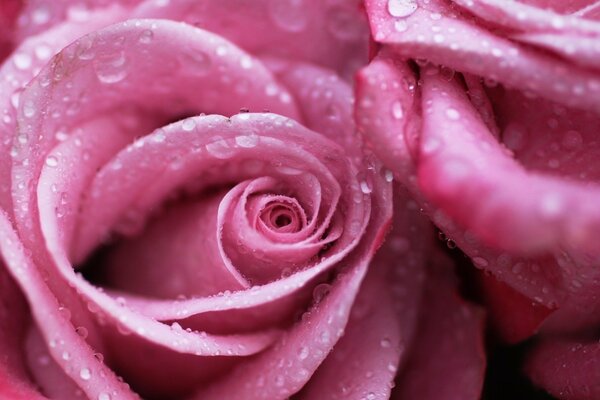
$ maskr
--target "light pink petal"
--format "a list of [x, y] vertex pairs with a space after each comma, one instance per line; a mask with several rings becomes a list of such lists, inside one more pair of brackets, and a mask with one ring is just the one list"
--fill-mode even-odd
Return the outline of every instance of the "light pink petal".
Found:
[[115, 13], [115, 18], [120, 13], [120, 9], [130, 8], [141, 0], [88, 0], [85, 2], [75, 2], [71, 0], [54, 0], [50, 2], [43, 0], [26, 0], [17, 21], [15, 35], [18, 42], [22, 41], [27, 39], [64, 22], [84, 23], [87, 24], [94, 23], [100, 13]]
[[131, 293], [156, 298], [174, 299], [179, 297], [210, 296], [226, 290], [233, 291], [246, 287], [232, 276], [222, 260], [217, 243], [217, 210], [222, 196], [216, 195], [192, 203], [180, 204], [170, 209], [156, 221], [146, 227], [142, 235], [119, 242], [116, 249], [112, 250], [102, 266], [101, 281], [110, 287]]
[[600, 346], [596, 341], [590, 342], [556, 338], [547, 338], [537, 344], [526, 361], [525, 370], [535, 384], [540, 386], [559, 399], [570, 400], [593, 400], [600, 397]]
[[397, 178], [407, 185], [412, 185], [409, 181], [410, 176], [414, 174], [414, 157], [417, 152], [418, 138], [420, 127], [420, 106], [416, 92], [416, 78], [406, 62], [402, 59], [391, 54], [383, 52], [366, 67], [362, 69], [358, 75], [356, 91], [357, 103], [355, 114], [359, 130], [388, 168], [395, 172]]
[[[72, 380], [76, 381], [82, 390], [91, 398], [97, 398], [102, 394], [109, 394], [114, 397], [126, 399], [133, 399], [138, 398], [123, 383], [118, 380], [114, 373], [95, 358], [92, 350], [76, 332], [73, 326], [59, 310], [59, 304], [44, 282], [37, 269], [26, 254], [16, 234], [3, 211], [0, 215], [0, 229], [3, 239], [0, 243], [0, 250], [10, 273], [21, 288], [31, 307], [31, 311], [44, 339], [48, 345], [51, 356], [63, 369]], [[73, 356], [68, 360], [64, 360], [61, 355], [67, 350]]]
[[318, 295], [315, 307], [305, 313], [297, 324], [286, 332], [284, 337], [278, 343], [255, 358], [242, 363], [230, 373], [198, 392], [194, 398], [201, 399], [218, 399], [238, 397], [250, 400], [257, 399], [284, 399], [300, 390], [323, 361], [344, 332], [351, 308], [368, 264], [360, 261], [342, 274], [329, 286], [320, 288], [323, 292]]
[[[123, 11], [119, 9], [105, 12], [96, 12], [93, 21], [81, 22], [70, 22], [61, 24], [50, 30], [37, 36], [29, 38], [14, 50], [10, 58], [5, 61], [0, 69], [0, 92], [4, 93], [0, 100], [0, 107], [3, 111], [0, 123], [0, 206], [12, 216], [12, 200], [10, 196], [12, 155], [14, 153], [13, 144], [15, 138], [16, 124], [20, 95], [26, 84], [33, 78], [52, 56], [73, 40], [89, 32], [112, 23], [123, 17]], [[22, 141], [23, 137], [15, 139]]]
[[394, 229], [388, 236], [386, 242], [369, 266], [369, 271], [351, 311], [349, 322], [344, 334], [331, 353], [315, 373], [300, 394], [301, 399], [345, 399], [351, 397], [380, 399], [388, 399], [398, 370], [402, 368], [410, 350], [417, 324], [422, 288], [425, 278], [425, 260], [428, 243], [421, 238], [431, 233], [428, 221], [414, 208], [403, 189], [396, 187]]
[[183, 21], [223, 36], [253, 54], [277, 56], [298, 61], [308, 61], [334, 69], [351, 80], [353, 72], [367, 62], [368, 27], [359, 1], [305, 2], [293, 0], [278, 1], [268, 0], [257, 0], [250, 3], [243, 0], [214, 0], [198, 2], [194, 0], [182, 0], [163, 3], [152, 0], [147, 0], [134, 12], [133, 17], [144, 18], [166, 18], [179, 21]]
[[[45, 395], [52, 399], [64, 399], [82, 397], [84, 393], [75, 382], [64, 372], [62, 368], [52, 357], [44, 340], [39, 331], [36, 327], [31, 326], [27, 332], [24, 347], [28, 368], [35, 380]], [[61, 355], [61, 360], [71, 360], [72, 354], [68, 351], [64, 351]]]
[[386, 0], [372, 0], [367, 3], [367, 8], [375, 41], [392, 46], [394, 51], [403, 56], [427, 61], [448, 67], [461, 72], [466, 72], [500, 82], [507, 86], [529, 92], [562, 104], [588, 110], [600, 110], [600, 84], [598, 74], [576, 66], [541, 52], [493, 34], [490, 30], [472, 23], [470, 19], [459, 14], [447, 5], [436, 2], [427, 5], [422, 4], [406, 17], [393, 17], [388, 10]]
[[512, 251], [533, 254], [551, 250], [561, 245], [587, 252], [597, 251], [593, 233], [600, 229], [600, 215], [590, 204], [588, 198], [600, 196], [600, 189], [539, 174], [528, 173], [507, 154], [506, 150], [500, 147], [475, 113], [462, 91], [455, 83], [448, 82], [435, 75], [430, 75], [425, 78], [423, 89], [424, 115], [421, 158], [419, 166], [419, 181], [424, 193], [462, 226], [469, 229], [489, 243]]
[[361, 149], [357, 142], [360, 138], [356, 136], [356, 129], [352, 115], [353, 111], [353, 95], [351, 86], [337, 75], [334, 71], [311, 64], [271, 58], [266, 60], [266, 65], [275, 73], [279, 80], [292, 94], [297, 101], [307, 127], [327, 137], [345, 148], [346, 152], [353, 154], [360, 153]]
[[[283, 100], [269, 98], [262, 90], [265, 85], [273, 82], [270, 73], [255, 61], [248, 69], [244, 59], [252, 62], [248, 56], [229, 43], [213, 35], [187, 25], [164, 21], [129, 21], [94, 33], [79, 40], [63, 50], [32, 82], [22, 95], [21, 101], [22, 135], [28, 138], [25, 145], [19, 143], [13, 171], [14, 182], [24, 182], [40, 166], [51, 147], [56, 144], [55, 133], [62, 128], [69, 130], [87, 120], [123, 104], [161, 111], [165, 102], [174, 102], [166, 117], [179, 116], [183, 113], [215, 110], [229, 115], [245, 106], [260, 110], [266, 108], [292, 116], [297, 114], [289, 96]], [[21, 213], [20, 219], [28, 218], [22, 210], [27, 208], [34, 210], [27, 188], [20, 188], [15, 184], [15, 200]], [[70, 115], [67, 111], [72, 103], [51, 100], [66, 97], [81, 105], [77, 113]], [[29, 164], [24, 166], [20, 164], [26, 157]], [[32, 116], [31, 107], [36, 108]], [[167, 62], [154, 62], [159, 59]]]
[[411, 353], [408, 361], [399, 377], [392, 395], [392, 399], [420, 399], [475, 400], [480, 398], [486, 364], [483, 342], [483, 314], [481, 309], [466, 302], [458, 296], [451, 267], [444, 262], [429, 269], [424, 293], [420, 323], [415, 339], [411, 346]]
[[451, 0], [455, 3], [463, 7], [471, 13], [484, 20], [495, 25], [521, 32], [527, 32], [550, 33], [568, 36], [574, 35], [591, 37], [600, 35], [600, 24], [582, 19], [577, 15], [568, 15], [574, 11], [582, 10], [593, 2], [589, 0], [567, 1], [514, 1], [492, 0]]

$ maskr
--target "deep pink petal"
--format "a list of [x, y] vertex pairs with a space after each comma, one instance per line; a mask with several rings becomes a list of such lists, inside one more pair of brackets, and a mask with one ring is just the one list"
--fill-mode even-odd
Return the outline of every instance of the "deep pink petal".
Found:
[[575, 340], [556, 338], [551, 338], [540, 341], [529, 356], [525, 368], [527, 373], [536, 385], [540, 386], [559, 399], [570, 400], [593, 400], [600, 397], [600, 346], [597, 342], [579, 342]]
[[428, 271], [426, 288], [424, 292], [420, 325], [411, 348], [410, 358], [398, 380], [392, 398], [397, 399], [422, 399], [475, 400], [480, 398], [486, 364], [483, 342], [483, 314], [481, 309], [462, 300], [458, 295], [450, 266], [446, 265], [436, 265]]
[[44, 399], [35, 386], [28, 376], [27, 365], [24, 361], [23, 346], [23, 336], [26, 331], [29, 319], [27, 306], [19, 290], [4, 264], [0, 262], [0, 328], [0, 352], [2, 356], [0, 360], [0, 397], [19, 400], [24, 399]]

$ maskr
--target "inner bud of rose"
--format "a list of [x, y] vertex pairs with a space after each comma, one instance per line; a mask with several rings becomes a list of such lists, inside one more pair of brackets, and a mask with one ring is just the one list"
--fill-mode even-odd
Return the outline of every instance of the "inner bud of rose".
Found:
[[260, 213], [260, 217], [258, 220], [258, 228], [264, 233], [268, 231], [274, 231], [277, 233], [291, 233], [296, 232], [306, 225], [306, 217], [302, 210], [295, 199], [281, 196], [277, 196], [278, 198], [266, 203]]
[[[334, 254], [347, 251], [348, 247], [358, 239], [366, 204], [356, 199], [366, 197], [346, 162], [338, 163], [336, 158], [318, 160], [301, 147], [294, 149], [278, 140], [257, 135], [249, 147], [237, 131], [229, 135], [209, 136], [228, 153], [216, 157], [200, 159], [191, 154], [188, 161], [167, 155], [166, 160], [176, 160], [177, 168], [169, 168], [161, 181], [173, 188], [160, 190], [168, 196], [159, 197], [156, 190], [156, 202], [151, 206], [147, 196], [137, 197], [150, 204], [144, 209], [134, 203], [110, 226], [114, 240], [89, 261], [79, 265], [88, 279], [107, 290], [158, 298], [203, 297], [244, 290], [257, 285], [264, 285], [318, 265]], [[162, 154], [172, 128], [175, 139], [191, 137], [183, 121], [171, 125], [181, 127], [185, 136], [170, 126], [138, 140], [108, 163], [100, 172], [97, 179], [109, 182], [108, 189], [113, 190], [112, 174], [123, 170], [127, 159], [139, 152], [140, 161], [146, 158], [154, 145]], [[198, 126], [205, 120], [213, 127], [215, 116], [193, 118]], [[207, 164], [200, 168], [188, 168], [184, 162]], [[269, 147], [277, 150], [263, 160]], [[83, 209], [98, 210], [92, 204]], [[215, 144], [208, 144], [205, 149], [212, 150]], [[131, 165], [139, 170], [139, 164]], [[100, 201], [89, 197], [88, 201]]]

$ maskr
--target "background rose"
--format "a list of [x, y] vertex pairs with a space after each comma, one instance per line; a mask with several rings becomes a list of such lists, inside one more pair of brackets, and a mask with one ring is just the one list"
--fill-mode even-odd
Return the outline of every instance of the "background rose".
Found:
[[358, 88], [357, 111], [358, 123], [379, 156], [420, 201], [439, 228], [471, 258], [475, 266], [493, 274], [495, 278], [481, 275], [481, 284], [499, 334], [508, 342], [519, 342], [540, 329], [541, 337], [525, 365], [531, 379], [561, 399], [595, 399], [600, 397], [597, 331], [600, 304], [598, 296], [600, 251], [597, 240], [600, 227], [597, 200], [599, 193], [597, 164], [600, 97], [599, 6], [595, 1], [504, 1], [489, 0], [371, 1], [366, 2], [374, 40], [382, 46], [370, 66], [361, 71]]
[[366, 20], [357, 2], [243, 1], [130, 1], [48, 2], [2, 2], [2, 51], [8, 55], [0, 70], [2, 112], [0, 164], [0, 249], [4, 262], [0, 274], [0, 350], [0, 394], [10, 398], [109, 399], [148, 398], [285, 398], [297, 393], [297, 398], [438, 398], [477, 398], [485, 363], [481, 347], [481, 311], [458, 298], [450, 264], [430, 247], [430, 229], [412, 201], [398, 187], [394, 231], [374, 262], [372, 257], [391, 221], [391, 173], [363, 150], [352, 121], [352, 91], [347, 80], [366, 59]]

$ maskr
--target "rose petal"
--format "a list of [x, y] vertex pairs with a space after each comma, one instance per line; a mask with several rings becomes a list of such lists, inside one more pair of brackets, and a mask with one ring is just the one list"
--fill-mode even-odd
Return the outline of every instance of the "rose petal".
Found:
[[414, 174], [413, 157], [416, 153], [415, 143], [420, 125], [419, 98], [415, 98], [416, 78], [404, 60], [384, 52], [377, 56], [367, 67], [362, 69], [357, 78], [357, 98], [356, 117], [359, 129], [384, 163], [396, 173], [396, 177], [406, 185], [411, 185], [410, 176]]
[[600, 397], [600, 345], [596, 342], [589, 343], [557, 338], [543, 339], [529, 355], [525, 368], [527, 373], [536, 385], [541, 386], [553, 395], [566, 400], [592, 400]]
[[[20, 103], [20, 94], [27, 83], [35, 76], [48, 60], [63, 47], [77, 38], [89, 32], [116, 21], [123, 16], [123, 11], [119, 8], [105, 12], [97, 12], [93, 21], [64, 23], [39, 35], [28, 39], [13, 51], [10, 59], [3, 63], [0, 69], [0, 92], [5, 93], [0, 99], [0, 107], [3, 111], [2, 120], [0, 124], [0, 173], [0, 207], [7, 211], [11, 217], [13, 212], [10, 186], [11, 186], [12, 147], [15, 137], [17, 114], [17, 110]], [[22, 141], [26, 139], [22, 135], [15, 140]]]
[[429, 243], [419, 239], [431, 233], [428, 221], [419, 214], [402, 188], [396, 186], [395, 199], [394, 230], [388, 235], [386, 242], [369, 266], [369, 271], [351, 311], [349, 322], [344, 334], [331, 353], [315, 373], [300, 394], [300, 398], [312, 398], [343, 399], [353, 396], [364, 398], [389, 398], [397, 370], [405, 364], [417, 325], [422, 288], [425, 278], [424, 260]]
[[[360, 262], [333, 282], [330, 292], [311, 310], [304, 315], [301, 321], [285, 333], [284, 339], [280, 340], [276, 345], [252, 359], [240, 364], [232, 372], [198, 392], [194, 398], [203, 399], [220, 399], [238, 396], [247, 399], [284, 399], [302, 388], [342, 335], [355, 297], [365, 273], [367, 264]], [[286, 360], [286, 364], [278, 364], [281, 359]], [[308, 357], [303, 356], [308, 350]]]
[[[390, 45], [401, 56], [422, 59], [460, 71], [488, 78], [502, 83], [509, 87], [519, 88], [559, 103], [588, 110], [600, 110], [600, 98], [597, 94], [600, 90], [597, 74], [508, 40], [470, 22], [468, 18], [457, 15], [455, 10], [437, 1], [422, 5], [407, 18], [393, 18], [387, 9], [387, 0], [373, 0], [366, 3], [374, 36], [377, 42]], [[569, 88], [579, 87], [582, 89], [566, 97], [564, 87]], [[435, 32], [431, 28], [431, 21], [435, 21]]]
[[528, 298], [494, 277], [481, 273], [478, 276], [478, 281], [481, 286], [481, 294], [485, 302], [488, 317], [494, 329], [494, 333], [498, 335], [502, 341], [509, 343], [517, 343], [537, 333], [542, 323], [554, 310]]
[[421, 322], [413, 343], [410, 357], [392, 395], [393, 399], [452, 399], [461, 400], [480, 399], [486, 363], [483, 345], [483, 314], [479, 308], [469, 304], [458, 297], [449, 265], [438, 265], [429, 270], [422, 305]]
[[[89, 397], [96, 398], [102, 394], [109, 393], [124, 399], [133, 399], [137, 398], [123, 383], [119, 381], [112, 371], [97, 360], [93, 355], [91, 349], [82, 338], [78, 336], [70, 322], [62, 316], [56, 299], [48, 289], [39, 273], [25, 252], [16, 234], [13, 230], [4, 212], [0, 212], [0, 230], [4, 239], [0, 242], [0, 251], [9, 271], [21, 288], [31, 307], [31, 312], [38, 326], [42, 329], [41, 333], [48, 344], [50, 353], [56, 362], [60, 364], [69, 377], [74, 380]], [[62, 354], [65, 350], [74, 356], [68, 361], [62, 360]]]
[[[43, 393], [51, 399], [70, 398], [82, 397], [83, 392], [63, 370], [61, 366], [55, 362], [48, 350], [47, 345], [38, 330], [32, 325], [27, 333], [26, 340], [24, 345], [28, 366], [36, 382], [42, 389]], [[61, 355], [62, 360], [70, 360], [72, 356], [68, 351], [64, 351]]]
[[23, 334], [27, 326], [27, 307], [21, 293], [4, 265], [0, 262], [0, 326], [6, 328], [0, 330], [0, 352], [3, 356], [0, 360], [0, 397], [19, 400], [24, 399], [42, 399], [45, 397], [40, 394], [35, 385], [28, 376], [27, 368], [23, 361], [21, 350]]
[[253, 54], [267, 54], [302, 61], [309, 61], [332, 68], [351, 78], [354, 71], [366, 62], [368, 29], [357, 0], [324, 4], [307, 1], [287, 0], [283, 1], [259, 0], [248, 3], [242, 0], [211, 1], [199, 2], [193, 0], [173, 1], [166, 4], [149, 0], [141, 4], [133, 16], [147, 18], [166, 18], [179, 21], [184, 21], [220, 35], [232, 41]]
[[116, 249], [112, 250], [102, 266], [103, 281], [110, 287], [131, 293], [156, 298], [174, 299], [180, 296], [188, 297], [213, 295], [226, 290], [233, 291], [245, 288], [231, 274], [222, 261], [217, 242], [217, 211], [221, 196], [213, 196], [197, 202], [177, 205], [145, 229], [141, 236], [120, 242]]
[[[588, 205], [590, 196], [600, 196], [600, 189], [532, 173], [527, 173], [494, 141], [492, 136], [474, 113], [458, 86], [432, 75], [425, 78], [423, 95], [426, 106], [423, 129], [422, 146], [422, 156], [419, 166], [419, 181], [424, 192], [450, 216], [491, 244], [513, 251], [534, 254], [545, 250], [550, 251], [563, 244], [586, 251], [596, 251], [593, 232], [600, 229], [600, 217], [594, 208]], [[518, 186], [524, 189], [515, 191]]]

